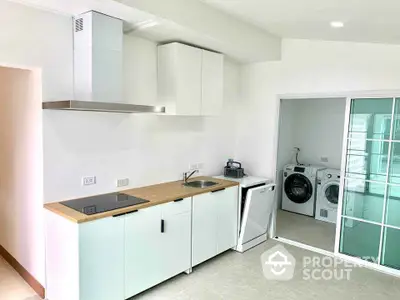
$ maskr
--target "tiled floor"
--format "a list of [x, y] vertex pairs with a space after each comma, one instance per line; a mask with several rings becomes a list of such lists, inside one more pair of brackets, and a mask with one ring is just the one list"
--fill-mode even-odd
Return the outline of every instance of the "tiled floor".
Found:
[[[260, 257], [263, 252], [280, 243], [271, 240], [242, 254], [231, 251], [225, 253], [195, 268], [191, 275], [182, 274], [139, 295], [131, 300], [218, 300], [222, 299], [233, 300], [256, 300], [260, 299], [289, 300], [335, 300], [339, 299], [386, 300], [397, 299], [400, 292], [400, 279], [363, 268], [357, 268], [352, 271], [350, 280], [304, 280], [302, 262], [305, 256], [324, 257], [308, 251], [288, 245], [283, 245], [295, 258], [297, 262], [294, 279], [286, 282], [270, 281], [263, 277]], [[0, 300], [34, 300], [39, 299], [34, 293], [12, 269], [0, 258]]]
[[256, 300], [260, 299], [289, 300], [332, 300], [343, 299], [382, 300], [397, 299], [400, 292], [400, 279], [363, 268], [355, 268], [350, 275], [350, 280], [304, 280], [302, 261], [305, 256], [316, 256], [322, 258], [323, 256], [292, 246], [283, 245], [296, 259], [297, 263], [294, 279], [286, 282], [274, 281], [268, 281], [262, 274], [260, 257], [262, 253], [279, 243], [273, 240], [269, 241], [242, 254], [230, 251], [195, 268], [191, 275], [182, 274], [132, 299], [137, 300], [215, 300], [223, 299], [232, 300]]
[[278, 209], [276, 231], [277, 236], [292, 240], [322, 249], [333, 252], [334, 250], [335, 241], [336, 225], [331, 223], [323, 222], [310, 217], [289, 212], [280, 210]]
[[0, 256], [0, 300], [38, 300], [40, 299], [32, 289], [25, 282], [13, 268]]

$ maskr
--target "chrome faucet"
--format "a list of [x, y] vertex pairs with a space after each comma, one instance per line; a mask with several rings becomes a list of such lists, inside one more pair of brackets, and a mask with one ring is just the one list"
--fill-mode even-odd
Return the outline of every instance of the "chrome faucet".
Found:
[[193, 171], [188, 175], [189, 172], [184, 172], [183, 175], [183, 182], [186, 183], [187, 183], [187, 182], [190, 178], [191, 177], [196, 173], [200, 171], [199, 170], [195, 170]]

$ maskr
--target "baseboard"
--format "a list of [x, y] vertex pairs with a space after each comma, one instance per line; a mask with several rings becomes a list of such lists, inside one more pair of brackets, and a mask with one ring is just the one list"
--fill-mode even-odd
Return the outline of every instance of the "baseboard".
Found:
[[32, 288], [43, 300], [45, 297], [45, 290], [43, 286], [21, 265], [9, 252], [0, 245], [0, 255], [9, 263]]

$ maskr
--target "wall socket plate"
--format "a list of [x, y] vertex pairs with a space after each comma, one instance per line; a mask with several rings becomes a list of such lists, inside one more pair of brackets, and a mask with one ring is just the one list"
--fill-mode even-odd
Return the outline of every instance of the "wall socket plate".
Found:
[[322, 161], [320, 162], [328, 163], [329, 162], [329, 158], [326, 156], [321, 156], [320, 160]]
[[191, 164], [189, 164], [189, 171], [193, 171], [197, 169], [197, 164], [195, 163]]
[[95, 185], [96, 183], [96, 176], [87, 176], [82, 178], [82, 184], [85, 186], [91, 185]]
[[200, 170], [204, 168], [204, 163], [191, 163], [193, 164], [189, 164], [189, 171]]
[[117, 187], [121, 187], [128, 186], [129, 184], [129, 178], [125, 178], [121, 179], [118, 179], [117, 182]]

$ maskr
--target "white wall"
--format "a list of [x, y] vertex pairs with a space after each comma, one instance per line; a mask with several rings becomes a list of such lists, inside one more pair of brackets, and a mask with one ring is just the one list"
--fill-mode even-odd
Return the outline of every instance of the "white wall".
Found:
[[281, 103], [279, 119], [279, 128], [278, 151], [278, 162], [277, 169], [282, 170], [285, 165], [293, 161], [294, 154], [293, 147], [297, 147], [295, 142], [296, 134], [295, 130], [296, 130], [296, 107], [292, 101], [282, 101]]
[[[300, 148], [299, 159], [300, 163], [319, 165], [331, 168], [339, 169], [341, 164], [342, 143], [344, 127], [346, 98], [334, 98], [326, 99], [286, 99], [281, 101], [280, 117], [278, 157], [278, 170], [282, 169], [285, 164], [291, 163], [295, 163], [294, 147]], [[322, 162], [321, 157], [327, 157], [329, 162]]]
[[72, 49], [71, 18], [57, 15], [37, 10], [21, 5], [2, 0], [0, 2], [0, 26], [5, 30], [0, 30], [0, 65], [17, 65], [23, 67], [37, 67], [42, 69], [43, 83], [43, 95], [44, 99], [68, 99], [72, 96], [73, 90], [72, 71]]
[[43, 165], [41, 107], [40, 77], [40, 73], [34, 71], [0, 67], [0, 161], [0, 244], [29, 271], [38, 279], [43, 280], [44, 249], [43, 238], [43, 218], [41, 217], [43, 206]]
[[269, 62], [247, 65], [243, 68], [242, 77], [242, 102], [237, 153], [237, 159], [241, 160], [250, 173], [276, 178], [277, 131], [279, 111], [279, 95], [285, 94], [287, 98], [302, 95], [310, 97], [324, 97], [328, 95], [337, 96], [345, 96], [355, 91], [388, 90], [399, 89], [400, 75], [400, 46], [372, 44], [299, 40], [283, 40], [283, 50], [282, 61], [276, 62]]

